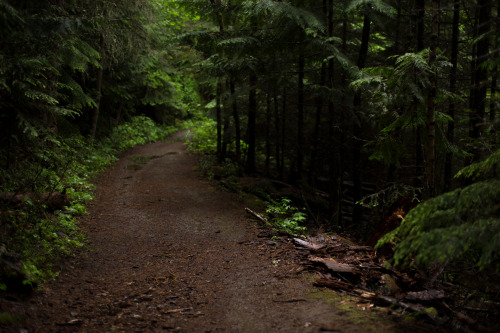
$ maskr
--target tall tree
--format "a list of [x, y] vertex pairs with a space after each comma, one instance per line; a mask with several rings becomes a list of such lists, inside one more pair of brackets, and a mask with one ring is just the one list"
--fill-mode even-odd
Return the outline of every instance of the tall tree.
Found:
[[[478, 20], [474, 35], [477, 41], [474, 57], [473, 80], [473, 85], [470, 93], [472, 102], [472, 111], [470, 115], [470, 134], [471, 139], [476, 140], [480, 139], [484, 131], [484, 119], [486, 108], [486, 98], [488, 83], [488, 71], [485, 65], [488, 59], [490, 42], [490, 38], [489, 34], [491, 29], [491, 0], [479, 0], [477, 6], [477, 14]], [[473, 150], [474, 160], [477, 161], [480, 157], [481, 152], [477, 145]]]
[[[451, 93], [455, 95], [457, 88], [458, 53], [459, 37], [460, 11], [460, 0], [455, 0], [453, 8], [452, 36], [451, 39], [451, 51], [450, 58], [452, 67], [450, 73], [450, 78], [449, 87]], [[446, 154], [444, 174], [444, 187], [445, 191], [449, 191], [451, 188], [451, 184], [453, 160], [453, 156], [451, 152], [447, 152]], [[456, 103], [457, 102], [453, 101], [449, 104], [448, 115], [453, 119], [448, 123], [447, 134], [447, 140], [452, 144], [454, 143], [455, 133], [455, 125]]]
[[[427, 114], [426, 123], [427, 135], [426, 140], [427, 144], [426, 155], [426, 163], [425, 172], [427, 196], [429, 198], [435, 195], [435, 176], [436, 158], [435, 147], [436, 125], [436, 105], [437, 83], [437, 73], [433, 73], [430, 82], [430, 86], [427, 101]], [[429, 63], [431, 67], [435, 67], [434, 65], [437, 59], [438, 36], [439, 30], [439, 0], [432, 0], [431, 19], [431, 35], [429, 55]]]

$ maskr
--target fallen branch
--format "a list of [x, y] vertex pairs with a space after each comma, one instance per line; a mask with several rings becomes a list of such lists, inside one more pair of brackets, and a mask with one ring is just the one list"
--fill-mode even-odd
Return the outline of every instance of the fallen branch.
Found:
[[265, 218], [259, 214], [253, 211], [249, 208], [245, 208], [245, 211], [250, 214], [252, 215], [265, 224], [269, 224], [266, 218]]
[[343, 264], [338, 262], [333, 259], [320, 258], [318, 257], [310, 256], [308, 259], [309, 261], [314, 262], [320, 263], [327, 267], [330, 271], [342, 273], [356, 273], [357, 269], [353, 266], [348, 264]]
[[315, 251], [323, 248], [327, 245], [323, 244], [319, 244], [310, 242], [297, 238], [293, 238], [293, 241], [298, 245], [302, 247], [306, 248], [310, 250], [314, 250]]
[[441, 299], [445, 297], [445, 293], [444, 290], [426, 290], [422, 291], [414, 292], [409, 292], [406, 294], [405, 299], [413, 301], [428, 301], [432, 300]]
[[[370, 292], [364, 290], [356, 289], [355, 292], [359, 294], [359, 297], [369, 300], [380, 306], [395, 306], [414, 312], [423, 312], [426, 308], [419, 304], [411, 304], [399, 301], [398, 299], [392, 297], [386, 296], [381, 295]], [[431, 316], [426, 311], [425, 313]], [[435, 318], [430, 317], [434, 320]]]
[[455, 311], [448, 306], [445, 302], [442, 302], [443, 305], [460, 321], [466, 324], [468, 327], [477, 332], [482, 332], [491, 333], [498, 332], [498, 328], [496, 329], [490, 328], [485, 326], [481, 324], [476, 320], [460, 312], [456, 311]]

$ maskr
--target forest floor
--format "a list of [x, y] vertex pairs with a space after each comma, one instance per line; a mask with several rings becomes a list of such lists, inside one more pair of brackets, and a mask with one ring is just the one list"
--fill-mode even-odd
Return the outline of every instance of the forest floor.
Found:
[[0, 328], [8, 332], [280, 332], [420, 332], [441, 330], [421, 321], [411, 320], [388, 309], [363, 307], [328, 289], [317, 289], [312, 286], [313, 275], [304, 271], [291, 240], [285, 237], [270, 238], [269, 230], [257, 224], [244, 213], [248, 203], [241, 195], [227, 192], [199, 177], [196, 168], [196, 157], [186, 152], [184, 141], [185, 132], [180, 132], [161, 142], [135, 147], [123, 155], [120, 160], [97, 180], [96, 198], [89, 215], [81, 218], [80, 224], [89, 241], [89, 247], [70, 262], [66, 263], [61, 275], [26, 299], [10, 296], [2, 300], [2, 310], [24, 318], [20, 325]]

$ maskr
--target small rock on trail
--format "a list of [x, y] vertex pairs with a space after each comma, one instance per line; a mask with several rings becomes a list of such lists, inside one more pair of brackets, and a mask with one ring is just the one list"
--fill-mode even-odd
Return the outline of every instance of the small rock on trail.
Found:
[[120, 160], [97, 180], [96, 200], [88, 216], [82, 218], [80, 224], [89, 240], [89, 249], [72, 263], [68, 263], [58, 279], [46, 285], [28, 300], [4, 299], [1, 303], [2, 310], [26, 318], [18, 327], [2, 327], [5, 331], [20, 332], [318, 332], [352, 332], [409, 330], [403, 324], [385, 320], [355, 321], [346, 315], [346, 311], [320, 298], [311, 297], [311, 283], [298, 273], [300, 266], [294, 261], [293, 246], [290, 242], [280, 241], [269, 243], [269, 239], [256, 237], [262, 230], [246, 216], [243, 204], [235, 194], [222, 191], [199, 177], [195, 171], [196, 157], [187, 153], [183, 142], [185, 132], [179, 132], [162, 142], [135, 147], [123, 155]]

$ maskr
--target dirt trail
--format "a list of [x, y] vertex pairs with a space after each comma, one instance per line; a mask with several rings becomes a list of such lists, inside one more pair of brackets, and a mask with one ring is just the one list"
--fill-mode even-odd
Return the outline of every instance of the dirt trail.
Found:
[[[82, 219], [81, 224], [90, 241], [90, 251], [67, 267], [59, 278], [34, 295], [28, 302], [10, 301], [12, 310], [28, 319], [15, 332], [293, 332], [333, 331], [338, 332], [367, 332], [367, 321], [354, 323], [332, 304], [318, 298], [310, 297], [311, 284], [297, 273], [299, 266], [287, 254], [294, 251], [292, 245], [284, 241], [275, 242], [258, 234], [265, 232], [245, 215], [244, 206], [235, 194], [224, 192], [198, 177], [195, 169], [195, 158], [185, 151], [181, 131], [166, 141], [133, 148], [99, 179], [95, 203], [88, 216]], [[398, 331], [396, 324], [373, 323], [373, 329]]]

